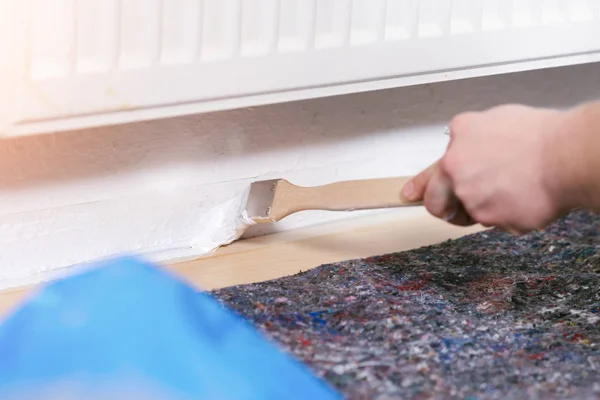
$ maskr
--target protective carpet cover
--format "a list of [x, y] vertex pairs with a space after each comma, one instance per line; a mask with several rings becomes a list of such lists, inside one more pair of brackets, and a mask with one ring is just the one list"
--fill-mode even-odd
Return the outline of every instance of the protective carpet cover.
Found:
[[407, 252], [327, 265], [295, 276], [268, 282], [218, 290], [214, 294], [307, 364], [349, 398], [380, 399], [402, 398], [413, 399], [444, 398], [475, 399], [569, 399], [600, 398], [600, 217], [577, 211], [547, 229], [519, 238], [494, 230]]

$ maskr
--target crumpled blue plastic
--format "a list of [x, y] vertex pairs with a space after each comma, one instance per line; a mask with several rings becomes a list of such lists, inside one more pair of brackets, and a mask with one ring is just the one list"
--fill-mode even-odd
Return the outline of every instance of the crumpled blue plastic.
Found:
[[222, 305], [208, 293], [199, 292], [161, 268], [134, 258], [121, 258], [90, 267], [81, 273], [46, 285], [29, 299], [0, 325], [0, 399], [221, 399], [225, 400], [316, 399], [339, 399], [340, 395], [308, 370], [304, 365], [283, 352], [243, 319]]

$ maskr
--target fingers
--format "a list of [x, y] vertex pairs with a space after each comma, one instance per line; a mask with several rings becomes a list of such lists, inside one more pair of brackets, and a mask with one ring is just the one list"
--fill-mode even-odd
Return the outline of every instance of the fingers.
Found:
[[471, 217], [462, 204], [453, 193], [451, 182], [449, 178], [442, 173], [438, 161], [417, 175], [402, 188], [402, 195], [410, 201], [424, 201], [426, 208], [431, 214], [452, 224], [460, 226], [470, 226], [476, 223]]
[[424, 196], [424, 201], [426, 209], [433, 215], [441, 219], [448, 221], [454, 219], [458, 213], [458, 203], [453, 195], [451, 181], [440, 169], [438, 164], [435, 165], [426, 186]]
[[458, 201], [458, 205], [457, 210], [453, 217], [453, 218], [446, 220], [451, 224], [459, 226], [470, 226], [476, 224], [476, 222], [470, 215], [460, 201]]
[[425, 208], [433, 215], [455, 225], [464, 226], [472, 225], [475, 223], [458, 198], [454, 195], [450, 179], [445, 175], [439, 167], [435, 167], [429, 180], [425, 191], [424, 198]]
[[430, 179], [437, 167], [437, 163], [434, 163], [426, 169], [421, 172], [417, 175], [404, 186], [402, 190], [402, 195], [407, 199], [411, 201], [422, 201], [424, 198], [425, 192]]

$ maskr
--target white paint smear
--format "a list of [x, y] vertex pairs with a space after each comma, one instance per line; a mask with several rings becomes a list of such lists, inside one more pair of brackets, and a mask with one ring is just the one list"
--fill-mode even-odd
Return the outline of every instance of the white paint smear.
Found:
[[195, 240], [192, 246], [195, 251], [198, 255], [205, 255], [214, 251], [223, 246], [230, 244], [241, 237], [248, 227], [256, 223], [248, 216], [246, 209], [246, 202], [248, 197], [249, 187], [242, 194], [235, 197], [220, 205], [213, 207], [205, 213], [206, 218], [202, 221], [203, 227], [200, 234]]

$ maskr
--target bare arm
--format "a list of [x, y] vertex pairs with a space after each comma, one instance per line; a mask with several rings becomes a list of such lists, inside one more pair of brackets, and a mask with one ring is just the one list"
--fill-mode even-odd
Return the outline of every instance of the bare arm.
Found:
[[575, 108], [569, 112], [573, 122], [569, 125], [571, 130], [569, 134], [565, 134], [565, 141], [572, 156], [572, 170], [567, 169], [568, 173], [573, 175], [576, 191], [579, 197], [572, 200], [574, 207], [590, 209], [596, 211], [600, 211], [600, 102], [592, 102]]

